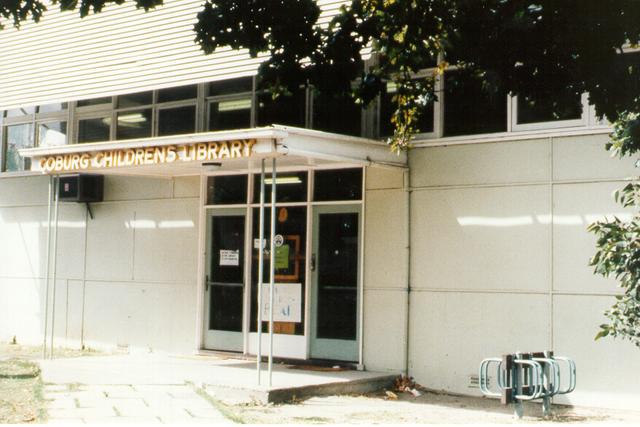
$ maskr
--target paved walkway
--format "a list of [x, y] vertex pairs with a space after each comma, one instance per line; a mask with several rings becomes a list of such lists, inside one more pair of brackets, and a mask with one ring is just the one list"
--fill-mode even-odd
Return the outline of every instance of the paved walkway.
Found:
[[168, 423], [175, 424], [196, 423], [231, 423], [211, 403], [197, 394], [190, 385], [91, 385], [57, 384], [55, 385], [46, 385], [44, 391], [50, 423], [62, 424], [79, 423], [136, 423], [153, 424]]
[[[320, 372], [295, 370], [286, 365], [274, 365], [273, 386], [267, 387], [266, 365], [262, 385], [258, 386], [254, 362], [214, 356], [173, 356], [154, 354], [131, 355], [88, 356], [40, 361], [50, 421], [58, 423], [109, 423], [113, 422], [158, 423], [233, 423], [216, 408], [216, 401], [222, 400], [227, 403], [252, 401], [265, 390], [333, 383], [340, 383], [376, 377], [379, 373], [351, 371], [338, 371]], [[211, 397], [211, 386], [223, 387], [215, 400]]]

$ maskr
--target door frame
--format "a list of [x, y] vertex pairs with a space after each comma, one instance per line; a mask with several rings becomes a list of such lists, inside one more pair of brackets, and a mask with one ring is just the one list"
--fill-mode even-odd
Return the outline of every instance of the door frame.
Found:
[[[245, 208], [206, 208], [204, 215], [204, 252], [202, 273], [200, 279], [203, 285], [201, 291], [203, 296], [202, 337], [202, 348], [206, 350], [214, 350], [238, 352], [245, 352], [247, 324], [246, 316], [247, 304], [247, 286], [248, 282], [247, 277], [247, 273], [249, 262], [247, 258], [247, 234], [250, 230], [249, 217]], [[211, 231], [212, 223], [214, 217], [224, 217], [226, 216], [242, 216], [244, 219], [244, 237], [242, 247], [244, 264], [242, 266], [243, 271], [242, 320], [242, 330], [238, 332], [215, 330], [208, 329], [210, 318], [210, 297], [206, 277], [211, 275], [210, 268], [210, 253], [212, 241]], [[208, 345], [208, 340], [218, 341], [234, 341], [229, 347], [213, 345]]]
[[[364, 296], [364, 279], [366, 220], [367, 190], [366, 186], [368, 171], [368, 167], [356, 163], [346, 164], [318, 165], [303, 167], [279, 167], [278, 172], [291, 172], [304, 171], [308, 172], [308, 200], [304, 202], [278, 203], [279, 206], [307, 206], [307, 253], [311, 253], [312, 247], [314, 220], [314, 208], [324, 206], [345, 206], [360, 207], [360, 255], [358, 305], [358, 332], [359, 346], [358, 369], [364, 369], [364, 315], [365, 311]], [[195, 323], [196, 339], [194, 345], [194, 352], [208, 351], [204, 348], [205, 305], [204, 307], [206, 248], [207, 231], [206, 226], [207, 216], [211, 211], [223, 212], [230, 209], [246, 210], [247, 228], [245, 253], [250, 253], [252, 249], [252, 209], [258, 205], [252, 202], [254, 191], [253, 175], [260, 173], [259, 168], [255, 165], [243, 170], [223, 172], [209, 172], [200, 174], [198, 242], [198, 264], [196, 282], [196, 310]], [[353, 168], [362, 168], [362, 196], [361, 200], [313, 201], [314, 176], [313, 171], [320, 170], [338, 170]], [[246, 202], [232, 205], [208, 205], [207, 200], [207, 190], [208, 178], [221, 175], [248, 175], [248, 193]], [[310, 257], [307, 257], [307, 285], [303, 297], [306, 303], [305, 315], [304, 351], [298, 355], [283, 356], [305, 360], [311, 359], [310, 344], [311, 293], [310, 276]], [[243, 325], [244, 341], [243, 354], [255, 354], [251, 351], [256, 341], [250, 332], [250, 293], [246, 291], [245, 283], [245, 321]], [[245, 278], [251, 277], [251, 256], [245, 256]], [[288, 346], [284, 343], [279, 343], [279, 334], [274, 334], [274, 345], [276, 349]]]
[[[308, 358], [313, 359], [321, 359], [336, 360], [361, 363], [360, 347], [362, 330], [361, 326], [363, 305], [363, 294], [362, 290], [363, 282], [363, 257], [364, 249], [363, 242], [364, 228], [363, 207], [362, 203], [355, 202], [350, 204], [325, 204], [313, 206], [312, 221], [312, 246], [309, 258], [318, 253], [319, 239], [319, 218], [321, 214], [358, 213], [358, 224], [357, 245], [358, 246], [356, 288], [356, 340], [346, 340], [317, 338], [316, 326], [318, 297], [318, 269], [313, 270], [309, 277], [310, 290], [308, 348]], [[330, 351], [325, 353], [314, 351], [315, 342], [326, 346], [339, 345], [352, 346], [351, 350], [346, 348], [342, 357], [331, 357]]]

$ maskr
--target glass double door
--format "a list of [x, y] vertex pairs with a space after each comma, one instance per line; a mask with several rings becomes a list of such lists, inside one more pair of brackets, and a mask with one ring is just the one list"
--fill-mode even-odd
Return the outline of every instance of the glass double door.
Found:
[[[282, 345], [301, 346], [292, 349], [290, 354], [283, 348], [275, 350], [283, 357], [297, 357], [306, 354], [311, 358], [350, 361], [358, 361], [358, 329], [361, 213], [360, 206], [315, 206], [310, 217], [305, 206], [277, 207], [276, 215], [274, 333], [282, 337]], [[268, 294], [270, 247], [268, 237], [261, 245], [258, 236], [259, 222], [258, 209], [252, 209], [253, 216], [250, 239], [246, 209], [223, 209], [210, 212], [207, 217], [207, 245], [205, 289], [205, 349], [243, 352], [245, 332], [254, 337], [257, 330], [258, 304], [258, 257], [261, 246], [264, 252], [262, 303], [262, 332], [268, 332]], [[312, 219], [312, 242], [307, 246], [307, 220]], [[265, 227], [268, 232], [270, 210], [265, 208]], [[309, 248], [312, 255], [306, 256]]]

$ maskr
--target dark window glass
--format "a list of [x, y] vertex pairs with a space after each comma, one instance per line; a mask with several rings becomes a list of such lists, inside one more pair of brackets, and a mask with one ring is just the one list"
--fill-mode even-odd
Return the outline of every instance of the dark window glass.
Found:
[[120, 140], [123, 139], [139, 138], [150, 137], [152, 132], [151, 123], [152, 109], [147, 109], [145, 110], [131, 111], [118, 113], [117, 120], [116, 139]]
[[30, 124], [25, 124], [9, 126], [6, 127], [6, 132], [7, 144], [5, 166], [5, 171], [20, 171], [27, 170], [31, 167], [28, 159], [23, 159], [18, 152], [19, 149], [34, 147], [34, 138], [33, 125], [29, 123]]
[[208, 129], [214, 131], [218, 130], [245, 129], [250, 127], [251, 123], [251, 98], [244, 98], [235, 100], [215, 101], [209, 103], [209, 122]]
[[91, 106], [96, 105], [111, 104], [113, 98], [109, 97], [102, 97], [100, 98], [96, 98], [84, 100], [81, 100], [77, 101], [77, 106], [80, 107]]
[[[282, 235], [281, 244], [275, 248], [275, 281], [277, 287], [291, 286], [291, 289], [299, 290], [300, 311], [301, 315], [300, 322], [292, 322], [274, 321], [274, 332], [279, 334], [298, 335], [304, 334], [306, 251], [306, 207], [276, 207], [276, 235]], [[250, 330], [255, 333], [257, 326], [258, 259], [260, 247], [259, 234], [259, 208], [254, 208], [253, 213], [252, 265], [251, 310]], [[263, 303], [268, 301], [269, 261], [270, 242], [268, 237], [265, 237], [265, 250], [263, 274]], [[265, 208], [265, 236], [269, 236], [269, 220], [271, 213], [270, 208]], [[266, 333], [268, 326], [268, 317], [263, 314], [262, 330]]]
[[6, 117], [19, 117], [29, 115], [35, 113], [36, 109], [35, 105], [30, 107], [24, 107], [13, 109], [7, 110], [6, 113]]
[[57, 146], [67, 144], [67, 122], [61, 121], [56, 122], [38, 123], [38, 146]]
[[251, 92], [253, 88], [253, 84], [252, 77], [245, 77], [241, 78], [231, 79], [221, 81], [211, 82], [209, 85], [208, 96], [215, 96], [233, 94], [247, 92]]
[[164, 136], [195, 133], [196, 108], [195, 105], [175, 108], [159, 110], [158, 117], [159, 121], [158, 126], [158, 136]]
[[[307, 200], [307, 172], [283, 172], [276, 175], [276, 196], [277, 202], [302, 202]], [[272, 180], [271, 175], [268, 171], [265, 175], [265, 203], [269, 203], [271, 199], [271, 188]], [[254, 203], [258, 203], [260, 195], [260, 173], [254, 176]]]
[[42, 105], [38, 107], [38, 113], [45, 113], [62, 111], [67, 109], [69, 104], [65, 103], [54, 103], [52, 104]]
[[507, 125], [507, 93], [501, 90], [496, 91], [491, 88], [487, 90], [482, 89], [482, 82], [478, 79], [469, 77], [468, 74], [456, 71], [445, 74], [444, 117], [444, 136], [467, 135], [506, 131]]
[[[244, 252], [245, 216], [214, 216], [212, 220], [211, 248], [209, 285], [210, 289], [210, 310], [209, 329], [242, 332], [242, 324], [244, 277]], [[225, 263], [221, 258], [221, 254], [230, 251], [237, 252], [238, 263]]]
[[257, 120], [259, 126], [267, 126], [275, 124], [303, 127], [305, 126], [305, 110], [306, 106], [304, 89], [290, 96], [281, 96], [277, 99], [273, 100], [272, 95], [267, 93], [259, 95], [258, 100], [258, 105]]
[[78, 121], [78, 132], [77, 143], [84, 143], [108, 141], [110, 138], [111, 117], [105, 117], [104, 118], [82, 119]]
[[247, 184], [248, 182], [247, 175], [231, 175], [227, 176], [219, 176], [209, 177], [207, 183], [207, 205], [230, 204], [243, 204], [247, 202]]
[[[391, 83], [387, 83], [385, 91], [381, 94], [380, 101], [380, 116], [379, 120], [380, 126], [380, 137], [387, 137], [393, 135], [394, 129], [391, 120], [392, 116], [396, 109], [395, 104], [392, 99], [395, 95], [397, 91], [395, 84]], [[419, 133], [430, 133], [434, 131], [434, 106], [432, 101], [424, 109], [419, 119], [418, 124]]]
[[357, 136], [361, 135], [361, 118], [362, 108], [354, 103], [353, 100], [345, 96], [341, 97], [319, 94], [314, 98], [313, 109], [313, 128], [323, 131]]
[[320, 201], [343, 200], [360, 200], [362, 197], [362, 169], [359, 168], [355, 169], [331, 170], [316, 171], [314, 175], [314, 201]]
[[152, 92], [150, 91], [148, 92], [143, 92], [132, 94], [122, 95], [117, 97], [117, 108], [124, 108], [141, 106], [151, 104], [152, 102]]
[[158, 90], [158, 102], [168, 102], [173, 101], [195, 99], [197, 96], [197, 85], [191, 85], [187, 86], [183, 86]]
[[357, 285], [358, 263], [358, 213], [332, 213], [319, 215], [317, 267], [317, 299], [317, 338], [355, 340], [357, 327]]
[[548, 98], [540, 99], [529, 98], [522, 96], [518, 96], [518, 112], [517, 123], [521, 124], [556, 121], [563, 120], [573, 120], [581, 118], [582, 112], [581, 95], [572, 95], [570, 99], [558, 101], [552, 100]]

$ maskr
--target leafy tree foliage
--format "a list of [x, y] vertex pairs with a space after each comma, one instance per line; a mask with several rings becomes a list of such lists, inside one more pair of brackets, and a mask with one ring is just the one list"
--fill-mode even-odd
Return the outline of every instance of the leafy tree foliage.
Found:
[[[589, 230], [597, 235], [597, 252], [591, 260], [591, 265], [595, 267], [595, 272], [606, 277], [615, 277], [624, 293], [616, 297], [616, 302], [605, 314], [611, 323], [601, 325], [596, 339], [607, 336], [618, 337], [629, 340], [640, 348], [640, 184], [637, 179], [615, 193], [615, 200], [624, 207], [632, 209], [633, 217], [628, 222], [617, 218], [597, 222], [589, 226]], [[614, 125], [614, 130], [608, 147], [611, 152], [619, 157], [632, 156], [640, 151], [640, 114], [627, 112], [620, 115], [618, 120]]]

